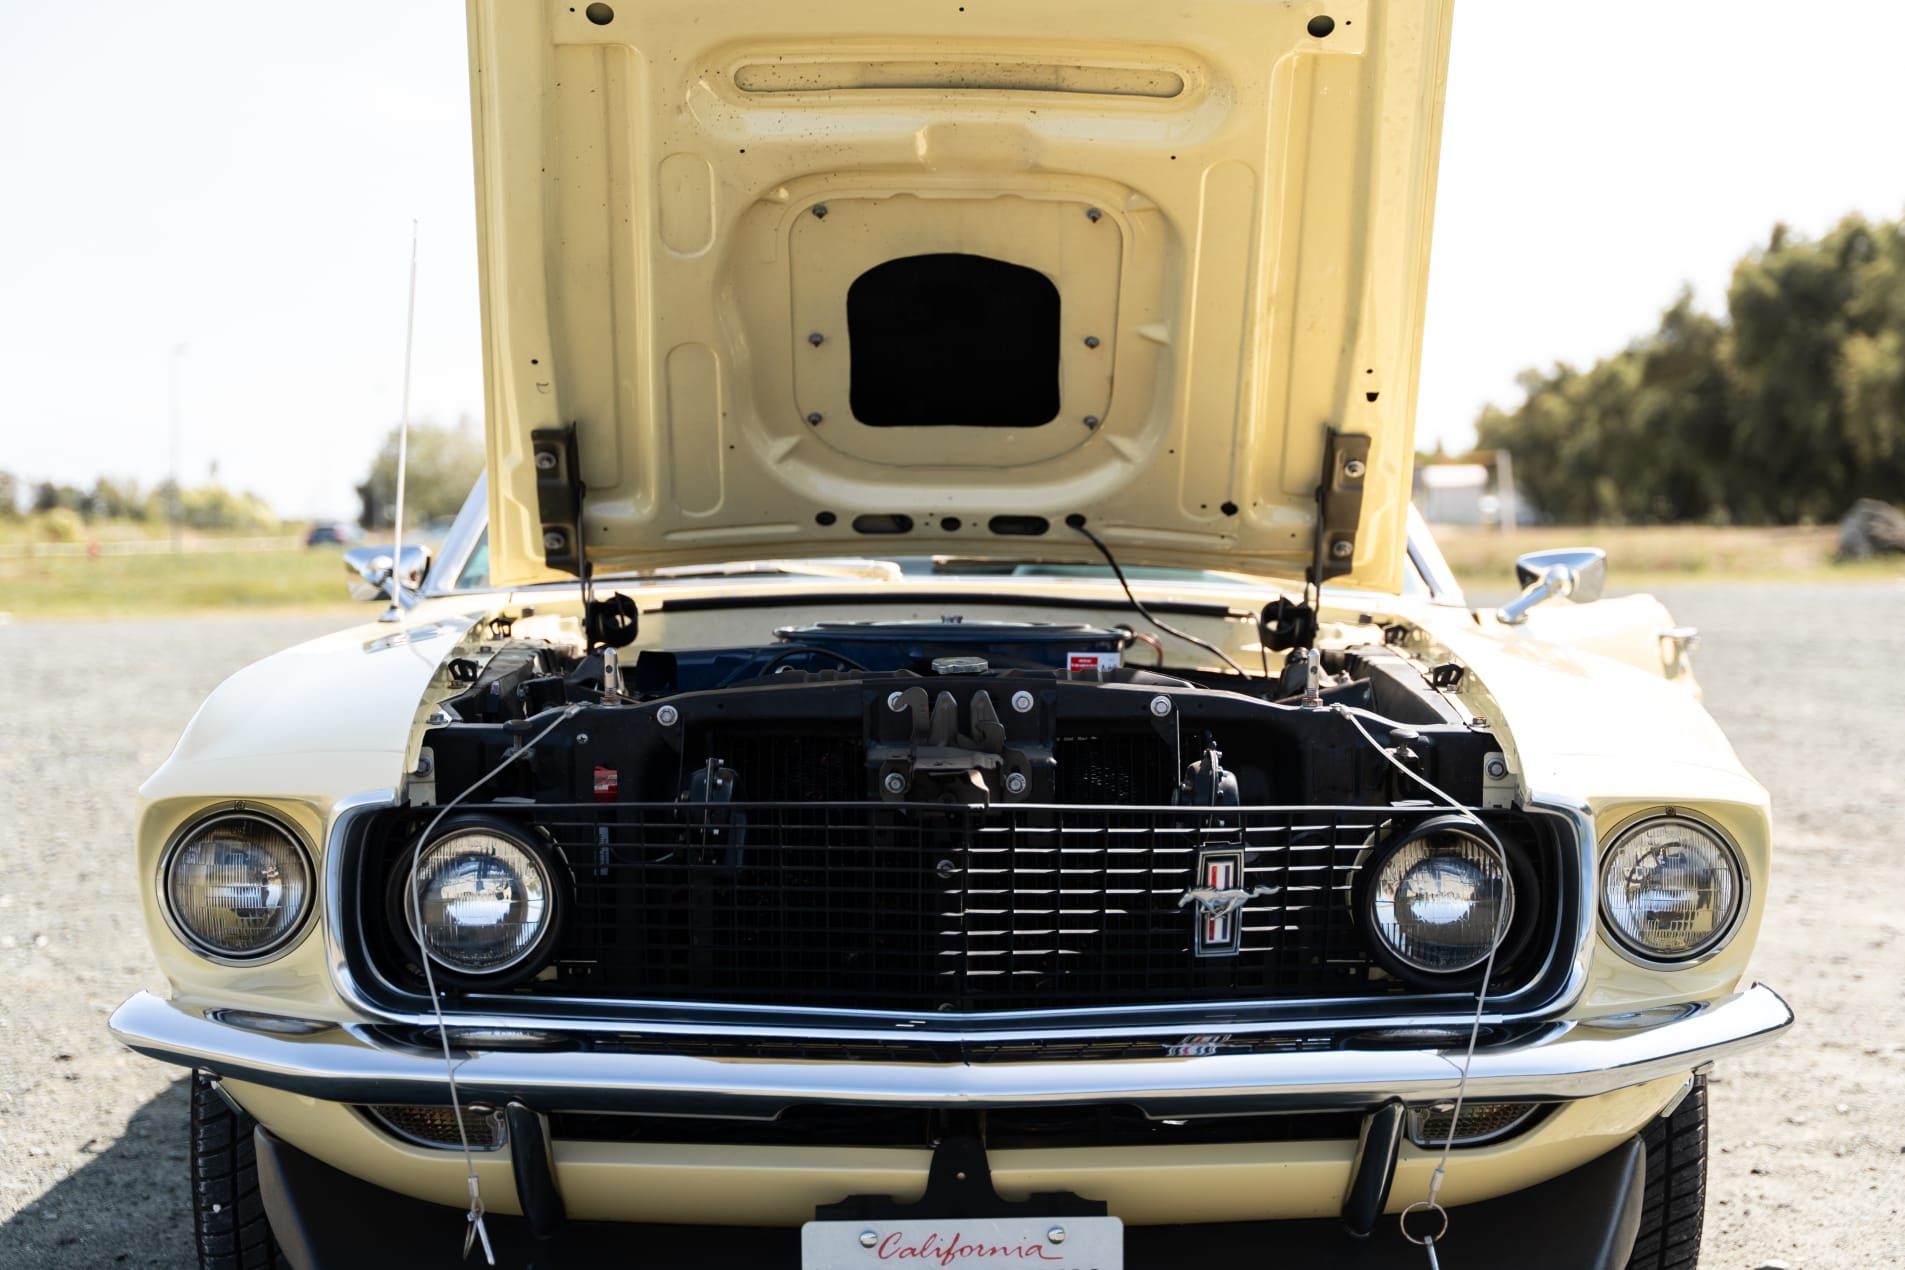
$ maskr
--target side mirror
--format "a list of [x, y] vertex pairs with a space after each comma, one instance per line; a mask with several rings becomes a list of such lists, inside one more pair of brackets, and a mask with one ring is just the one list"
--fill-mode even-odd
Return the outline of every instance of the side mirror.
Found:
[[[362, 546], [348, 549], [343, 556], [346, 572], [355, 576], [347, 580], [347, 588], [352, 600], [363, 602], [397, 599], [391, 584], [393, 562], [390, 547]], [[402, 550], [404, 568], [400, 572], [400, 580], [407, 599], [412, 599], [428, 569], [430, 558], [429, 549], [417, 544], [406, 544]]]
[[1506, 625], [1517, 625], [1525, 622], [1528, 612], [1536, 605], [1555, 596], [1562, 596], [1578, 603], [1593, 602], [1603, 595], [1606, 577], [1606, 553], [1598, 548], [1573, 548], [1532, 552], [1519, 557], [1516, 567], [1517, 577], [1524, 590], [1516, 599], [1497, 610], [1497, 619]]

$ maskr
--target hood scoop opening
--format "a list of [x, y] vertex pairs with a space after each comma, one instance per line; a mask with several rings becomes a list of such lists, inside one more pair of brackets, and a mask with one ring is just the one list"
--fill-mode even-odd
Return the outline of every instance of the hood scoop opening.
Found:
[[854, 420], [871, 427], [916, 426], [1036, 427], [1055, 420], [1060, 410], [1060, 294], [1051, 280], [1036, 270], [978, 254], [934, 253], [889, 260], [862, 273], [847, 290], [847, 313], [850, 344], [849, 401]]

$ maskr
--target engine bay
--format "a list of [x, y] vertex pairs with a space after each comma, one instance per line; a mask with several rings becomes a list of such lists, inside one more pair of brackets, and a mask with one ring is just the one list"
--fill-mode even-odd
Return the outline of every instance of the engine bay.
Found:
[[[422, 740], [430, 756], [428, 801], [449, 801], [487, 778], [495, 796], [546, 802], [728, 803], [782, 800], [951, 804], [1364, 805], [1420, 799], [1424, 792], [1370, 743], [1374, 738], [1414, 773], [1470, 805], [1481, 799], [1484, 758], [1499, 747], [1413, 659], [1386, 641], [1292, 654], [1277, 674], [1240, 676], [1163, 665], [1161, 645], [1126, 628], [1051, 622], [966, 621], [951, 616], [934, 621], [831, 621], [776, 628], [771, 642], [733, 647], [641, 650], [627, 662], [606, 645], [582, 654], [551, 640], [516, 637], [506, 626], [446, 667], [452, 688]], [[495, 770], [537, 731], [553, 709], [580, 715], [583, 722], [537, 743], [524, 761]]]

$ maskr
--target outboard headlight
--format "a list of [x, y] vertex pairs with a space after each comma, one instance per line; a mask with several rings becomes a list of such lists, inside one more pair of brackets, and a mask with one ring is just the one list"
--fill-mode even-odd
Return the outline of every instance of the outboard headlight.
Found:
[[1640, 820], [1619, 832], [1601, 862], [1600, 905], [1605, 927], [1618, 948], [1644, 962], [1686, 964], [1711, 956], [1732, 939], [1745, 908], [1748, 881], [1736, 848], [1717, 828], [1684, 815], [1672, 813]]
[[434, 963], [455, 973], [488, 979], [537, 971], [553, 942], [564, 908], [563, 893], [545, 850], [516, 828], [488, 821], [451, 823], [423, 847], [413, 865], [407, 856], [395, 879], [399, 909], [411, 936], [426, 948]]
[[311, 908], [313, 872], [309, 855], [298, 836], [274, 818], [255, 812], [237, 810], [218, 814], [189, 826], [174, 839], [162, 859], [159, 891], [162, 910], [174, 933], [201, 955], [219, 962], [251, 962], [268, 958], [289, 946], [303, 929]]
[[1471, 822], [1455, 817], [1439, 817], [1415, 828], [1395, 842], [1381, 845], [1365, 865], [1359, 914], [1379, 959], [1400, 963], [1395, 969], [1430, 976], [1455, 975], [1482, 965], [1507, 936], [1514, 919], [1515, 888], [1505, 852], [1493, 835]]

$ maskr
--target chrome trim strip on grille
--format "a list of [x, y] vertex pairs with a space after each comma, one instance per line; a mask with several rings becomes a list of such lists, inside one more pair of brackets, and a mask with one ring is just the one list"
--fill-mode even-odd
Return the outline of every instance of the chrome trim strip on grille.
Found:
[[[1576, 853], [1576, 928], [1568, 976], [1550, 1015], [1564, 1011], [1580, 999], [1588, 986], [1591, 961], [1596, 942], [1598, 868], [1599, 848], [1593, 811], [1587, 801], [1578, 797], [1532, 789], [1524, 810], [1559, 817], [1569, 824]], [[1557, 936], [1555, 952], [1565, 956], [1565, 938]]]
[[393, 787], [361, 793], [338, 800], [331, 810], [320, 867], [323, 904], [321, 923], [326, 959], [334, 986], [347, 1006], [369, 1018], [379, 1018], [379, 1012], [371, 1007], [357, 984], [346, 953], [341, 925], [346, 910], [348, 889], [341, 865], [345, 837], [356, 818], [397, 806], [397, 792]]

